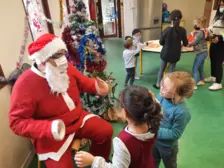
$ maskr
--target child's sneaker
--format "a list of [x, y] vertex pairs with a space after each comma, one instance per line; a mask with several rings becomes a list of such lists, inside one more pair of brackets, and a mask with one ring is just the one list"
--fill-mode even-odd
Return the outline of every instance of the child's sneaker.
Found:
[[141, 78], [139, 76], [135, 76], [135, 79], [138, 80]]
[[197, 84], [197, 86], [200, 86], [205, 85], [204, 81], [199, 81]]
[[215, 82], [216, 80], [216, 78], [211, 76], [209, 77], [204, 79], [205, 82]]

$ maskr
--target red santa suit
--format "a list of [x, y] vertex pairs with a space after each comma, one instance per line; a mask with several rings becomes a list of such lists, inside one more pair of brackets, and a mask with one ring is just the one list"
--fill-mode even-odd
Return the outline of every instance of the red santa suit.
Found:
[[[92, 140], [92, 145], [90, 150], [93, 155], [100, 155], [107, 159], [109, 156], [111, 146], [112, 128], [110, 124], [94, 115], [82, 110], [82, 105], [80, 99], [80, 93], [83, 92], [91, 93], [95, 94], [100, 92], [96, 81], [83, 75], [74, 67], [70, 64], [68, 65], [67, 72], [69, 79], [69, 86], [66, 93], [58, 94], [53, 94], [44, 74], [38, 69], [35, 63], [31, 68], [22, 74], [14, 86], [11, 97], [11, 103], [9, 115], [10, 127], [17, 134], [32, 139], [37, 153], [40, 160], [45, 160], [47, 167], [54, 168], [72, 168], [71, 148], [71, 144], [75, 137], [80, 138], [87, 138]], [[52, 35], [47, 34], [42, 36], [35, 42], [29, 46], [29, 51], [32, 59], [39, 63], [45, 61], [56, 52], [62, 49], [66, 49], [65, 45], [62, 40]], [[61, 131], [58, 133], [59, 127]]]

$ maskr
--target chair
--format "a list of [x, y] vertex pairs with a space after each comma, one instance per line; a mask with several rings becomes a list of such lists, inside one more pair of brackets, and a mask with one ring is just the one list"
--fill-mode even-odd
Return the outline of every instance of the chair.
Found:
[[[81, 139], [75, 139], [73, 142], [72, 146], [72, 150], [76, 151], [75, 152], [79, 151], [81, 143]], [[36, 167], [41, 168], [41, 163], [38, 159], [38, 166]]]

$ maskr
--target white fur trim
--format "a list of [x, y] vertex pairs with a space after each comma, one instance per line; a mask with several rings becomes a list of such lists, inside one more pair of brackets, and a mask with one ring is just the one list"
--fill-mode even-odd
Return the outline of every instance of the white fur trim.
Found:
[[86, 116], [85, 116], [82, 122], [82, 125], [79, 127], [81, 128], [85, 125], [86, 121], [93, 117], [100, 117], [94, 114], [90, 114]]
[[62, 156], [66, 151], [72, 142], [74, 138], [75, 134], [74, 132], [72, 135], [71, 133], [65, 142], [60, 149], [56, 152], [50, 152], [42, 154], [36, 154], [38, 155], [38, 159], [41, 161], [47, 160], [49, 158], [55, 161], [59, 161]]
[[[65, 125], [63, 121], [61, 120], [55, 120], [52, 122], [52, 126], [51, 128], [52, 134], [55, 140], [63, 140], [65, 136]], [[58, 128], [60, 127], [61, 128], [60, 132], [58, 132]]]
[[73, 101], [70, 97], [67, 92], [66, 93], [62, 93], [62, 96], [66, 104], [70, 111], [74, 110], [75, 109], [75, 105]]
[[67, 51], [67, 48], [65, 44], [62, 39], [58, 38], [54, 38], [53, 40], [46, 45], [40, 50], [31, 55], [30, 54], [30, 59], [34, 61], [38, 64], [40, 64], [44, 62], [54, 54], [60, 50], [62, 50], [63, 49]]
[[95, 83], [95, 87], [98, 94], [100, 94], [100, 89], [97, 83], [97, 80]]
[[[71, 133], [65, 142], [60, 149], [56, 152], [50, 152], [42, 154], [38, 154], [38, 157], [40, 161], [43, 161], [48, 159], [49, 158], [56, 161], [59, 161], [62, 156], [68, 148], [73, 141], [74, 139], [75, 133], [72, 134]], [[81, 128], [85, 125], [86, 121], [93, 117], [99, 117], [99, 116], [92, 114], [88, 114], [90, 115], [86, 115], [83, 120], [82, 123], [81, 127], [79, 128]]]
[[32, 64], [31, 71], [32, 71], [39, 76], [45, 78], [45, 75], [41, 72], [33, 65]]

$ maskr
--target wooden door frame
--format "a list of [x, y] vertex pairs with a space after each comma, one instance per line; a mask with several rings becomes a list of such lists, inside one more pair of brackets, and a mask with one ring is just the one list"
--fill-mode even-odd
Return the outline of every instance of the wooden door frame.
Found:
[[[43, 8], [44, 13], [47, 18], [51, 20], [51, 16], [49, 7], [48, 0], [41, 0]], [[54, 34], [54, 29], [52, 24], [48, 22], [47, 23], [49, 33]]]
[[67, 11], [69, 15], [71, 11], [70, 10], [70, 4], [69, 0], [66, 0]]
[[122, 30], [121, 17], [121, 0], [117, 0], [118, 12], [118, 37], [121, 38], [122, 38]]

